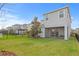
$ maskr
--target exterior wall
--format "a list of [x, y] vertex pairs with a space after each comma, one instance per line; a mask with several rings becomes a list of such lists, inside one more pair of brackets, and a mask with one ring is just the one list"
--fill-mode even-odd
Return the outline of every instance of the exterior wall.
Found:
[[[70, 24], [69, 20], [70, 22], [68, 15], [69, 17], [68, 12], [68, 10], [67, 9], [69, 8], [64, 8], [66, 9], [62, 9], [58, 11], [52, 12], [48, 14], [46, 14], [45, 13], [44, 18], [43, 25], [44, 23], [46, 28], [49, 27], [57, 27], [60, 26], [58, 27], [68, 25], [69, 22]], [[62, 18], [59, 17], [59, 14], [62, 10], [64, 13], [64, 17]], [[45, 19], [48, 18], [48, 20]]]
[[67, 25], [68, 29], [67, 27], [68, 33], [68, 39], [70, 37], [71, 33], [71, 17], [69, 13], [70, 13], [68, 8], [67, 10], [66, 8], [67, 14], [66, 12], [67, 16], [66, 15], [67, 19]]
[[51, 29], [49, 28], [47, 29], [45, 29], [45, 37], [51, 37]]
[[27, 31], [23, 30], [14, 30], [14, 33], [17, 34], [23, 34]]

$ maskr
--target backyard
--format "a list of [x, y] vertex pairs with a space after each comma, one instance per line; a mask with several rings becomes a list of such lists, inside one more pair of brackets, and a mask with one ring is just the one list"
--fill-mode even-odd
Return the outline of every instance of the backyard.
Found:
[[75, 56], [79, 55], [79, 44], [74, 37], [72, 37], [68, 40], [66, 41], [63, 39], [49, 38], [35, 38], [37, 39], [31, 38], [26, 37], [28, 36], [14, 35], [6, 35], [0, 38], [0, 50], [4, 50], [13, 52], [18, 56], [73, 56], [77, 55]]

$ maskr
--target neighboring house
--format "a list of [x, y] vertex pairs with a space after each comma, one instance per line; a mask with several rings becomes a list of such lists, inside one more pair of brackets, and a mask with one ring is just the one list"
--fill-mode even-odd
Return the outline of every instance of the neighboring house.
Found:
[[75, 33], [79, 34], [79, 28], [76, 28], [75, 31]]
[[79, 28], [75, 28], [77, 29], [72, 29], [71, 32], [71, 36], [75, 36], [76, 32], [79, 36]]
[[21, 24], [23, 25], [17, 24], [13, 25], [11, 27], [7, 27], [8, 33], [11, 32], [9, 33], [18, 34], [22, 34], [26, 33], [27, 29], [27, 24]]
[[42, 23], [41, 21], [42, 24], [42, 26], [41, 31], [42, 29], [41, 37], [55, 37], [64, 38], [66, 40], [70, 37], [71, 27], [71, 15], [70, 17], [69, 7], [65, 7], [60, 9], [59, 9], [52, 12], [47, 13], [43, 15], [44, 17]]

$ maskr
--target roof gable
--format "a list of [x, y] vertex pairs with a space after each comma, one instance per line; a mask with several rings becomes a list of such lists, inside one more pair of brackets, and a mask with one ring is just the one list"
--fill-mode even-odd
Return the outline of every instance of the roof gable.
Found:
[[49, 12], [42, 15], [45, 15], [52, 13], [57, 12], [59, 11], [67, 8], [69, 11], [69, 7], [65, 7], [63, 8], [62, 8]]

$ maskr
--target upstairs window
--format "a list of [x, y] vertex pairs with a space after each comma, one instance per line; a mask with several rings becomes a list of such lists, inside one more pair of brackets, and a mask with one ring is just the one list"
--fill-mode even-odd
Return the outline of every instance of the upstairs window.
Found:
[[64, 12], [62, 10], [59, 14], [59, 17], [62, 18], [64, 17]]
[[45, 19], [48, 20], [48, 18]]
[[45, 20], [48, 20], [48, 15], [45, 15]]

